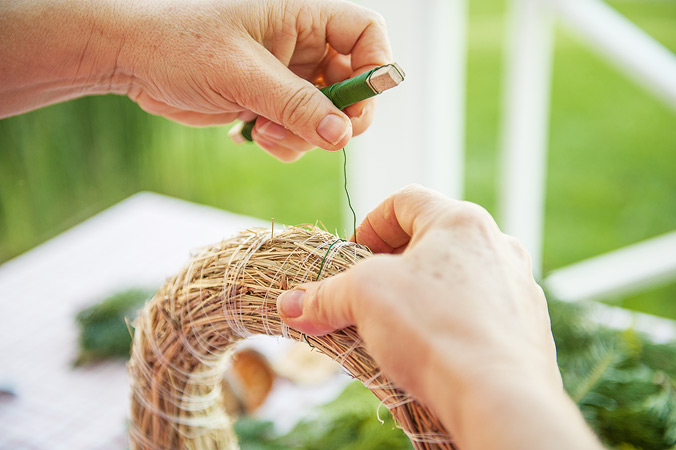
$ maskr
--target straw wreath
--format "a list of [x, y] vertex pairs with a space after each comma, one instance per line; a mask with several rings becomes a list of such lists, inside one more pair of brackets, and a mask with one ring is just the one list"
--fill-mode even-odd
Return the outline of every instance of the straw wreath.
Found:
[[276, 299], [279, 294], [302, 283], [325, 278], [344, 270], [372, 254], [366, 247], [337, 239], [334, 235], [312, 226], [290, 228], [274, 234], [264, 229], [252, 229], [199, 252], [184, 269], [165, 284], [141, 312], [137, 320], [129, 369], [132, 387], [130, 438], [132, 449], [238, 449], [237, 441], [222, 403], [221, 382], [234, 345], [242, 339], [255, 334], [282, 336], [302, 341], [338, 361], [350, 375], [362, 381], [386, 406], [417, 449], [454, 449], [441, 423], [424, 407], [396, 388], [382, 373], [364, 347], [356, 329], [351, 327], [320, 337], [306, 336], [283, 325], [276, 309]]

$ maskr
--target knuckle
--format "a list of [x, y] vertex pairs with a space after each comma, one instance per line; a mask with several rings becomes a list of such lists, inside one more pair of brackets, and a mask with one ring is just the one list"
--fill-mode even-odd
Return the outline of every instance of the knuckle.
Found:
[[361, 7], [362, 15], [368, 22], [368, 26], [374, 26], [382, 28], [386, 28], [386, 22], [384, 18], [381, 14], [376, 11], [365, 7]]
[[397, 193], [393, 194], [393, 197], [403, 199], [401, 200], [413, 201], [419, 198], [429, 198], [431, 195], [431, 191], [423, 186], [419, 184], [412, 183], [407, 185], [399, 190]]
[[387, 28], [386, 22], [384, 18], [380, 13], [373, 11], [372, 14], [372, 23], [379, 27], [383, 29]]
[[494, 225], [495, 223], [490, 213], [483, 207], [477, 204], [469, 202], [463, 202], [458, 210], [454, 213], [454, 221], [461, 225], [466, 225], [476, 227], [484, 227]]
[[518, 254], [525, 257], [529, 257], [529, 254], [524, 245], [516, 238], [510, 235], [506, 234], [504, 234], [505, 239], [506, 239], [509, 244], [517, 253]]
[[400, 189], [400, 191], [395, 195], [418, 197], [421, 199], [425, 199], [426, 202], [435, 202], [440, 200], [445, 202], [450, 200], [437, 191], [417, 183], [411, 183]]
[[509, 247], [511, 248], [516, 260], [526, 268], [528, 272], [532, 272], [532, 262], [529, 251], [526, 248], [518, 239], [510, 235], [502, 234]]
[[414, 194], [427, 189], [422, 186], [422, 185], [415, 183], [411, 183], [402, 188], [400, 191], [403, 194]]

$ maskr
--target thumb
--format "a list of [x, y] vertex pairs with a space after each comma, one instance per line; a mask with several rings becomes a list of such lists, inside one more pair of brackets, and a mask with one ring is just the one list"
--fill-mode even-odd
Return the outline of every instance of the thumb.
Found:
[[240, 105], [257, 113], [279, 124], [314, 145], [327, 150], [338, 150], [346, 145], [352, 136], [352, 124], [348, 117], [333, 105], [330, 100], [308, 81], [296, 75], [262, 46], [256, 46], [253, 54], [248, 63], [247, 82], [240, 84], [237, 101]]
[[345, 272], [321, 281], [302, 285], [293, 290], [282, 293], [277, 300], [277, 309], [283, 321], [289, 326], [306, 334], [313, 335], [323, 335], [355, 324], [352, 300], [354, 296], [350, 294], [350, 272]]

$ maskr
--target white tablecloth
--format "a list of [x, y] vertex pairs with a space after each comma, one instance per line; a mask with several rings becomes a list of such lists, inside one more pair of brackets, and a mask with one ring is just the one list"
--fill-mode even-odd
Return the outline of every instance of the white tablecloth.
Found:
[[109, 362], [73, 369], [72, 365], [77, 351], [77, 331], [74, 318], [79, 310], [121, 289], [142, 286], [156, 288], [188, 261], [191, 250], [213, 243], [249, 227], [270, 225], [259, 220], [151, 193], [139, 193], [32, 250], [0, 266], [0, 389], [13, 391], [15, 395], [0, 395], [0, 449], [126, 449], [126, 423], [129, 391], [124, 362]]

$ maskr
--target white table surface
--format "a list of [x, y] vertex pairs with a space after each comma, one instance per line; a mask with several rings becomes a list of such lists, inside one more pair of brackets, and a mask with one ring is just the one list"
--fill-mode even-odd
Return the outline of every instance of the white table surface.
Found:
[[127, 415], [129, 391], [124, 362], [109, 362], [73, 369], [72, 365], [77, 351], [77, 330], [74, 317], [81, 309], [127, 287], [144, 287], [157, 288], [188, 261], [191, 250], [216, 242], [246, 228], [270, 225], [259, 220], [151, 193], [140, 193], [131, 197], [26, 253], [0, 266], [0, 388], [14, 390], [15, 396], [0, 396], [0, 449], [126, 449], [125, 419]]

